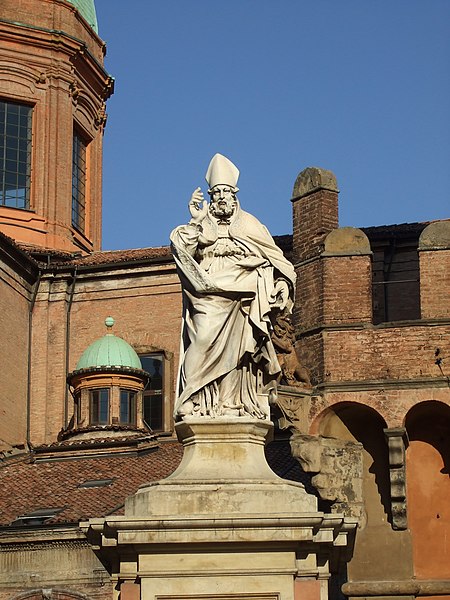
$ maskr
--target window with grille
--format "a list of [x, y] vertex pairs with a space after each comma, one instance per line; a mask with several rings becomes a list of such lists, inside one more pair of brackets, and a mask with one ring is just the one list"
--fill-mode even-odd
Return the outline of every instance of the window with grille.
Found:
[[32, 107], [12, 102], [0, 101], [0, 205], [14, 208], [25, 209], [30, 209], [31, 148], [32, 140]]
[[142, 368], [150, 374], [151, 380], [144, 393], [143, 402], [143, 406], [144, 420], [151, 429], [155, 431], [163, 430], [164, 426], [164, 384], [164, 354], [149, 354], [140, 356]]
[[87, 143], [75, 129], [73, 136], [72, 169], [72, 225], [80, 231], [84, 233], [85, 227], [86, 184], [86, 153]]
[[420, 319], [420, 294], [419, 259], [416, 240], [412, 245], [408, 240], [401, 242], [394, 238], [373, 244], [372, 279], [373, 323], [378, 324], [386, 322]]
[[109, 424], [109, 400], [110, 388], [101, 388], [90, 391], [90, 424]]

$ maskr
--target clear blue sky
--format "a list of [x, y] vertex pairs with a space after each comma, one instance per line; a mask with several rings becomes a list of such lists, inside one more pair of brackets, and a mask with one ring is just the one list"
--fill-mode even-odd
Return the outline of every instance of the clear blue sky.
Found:
[[319, 166], [334, 171], [340, 190], [340, 226], [365, 226], [430, 220], [450, 217], [450, 0], [118, 0], [96, 0], [100, 36], [107, 42], [106, 69], [116, 80], [116, 92], [108, 102], [108, 121], [104, 138], [103, 249], [114, 249], [166, 245], [171, 228], [188, 220], [187, 204], [194, 187], [207, 188], [204, 177], [211, 156], [219, 151], [229, 157], [241, 171], [239, 196], [242, 206], [266, 224], [274, 235], [292, 232], [290, 196], [296, 175], [307, 166]]

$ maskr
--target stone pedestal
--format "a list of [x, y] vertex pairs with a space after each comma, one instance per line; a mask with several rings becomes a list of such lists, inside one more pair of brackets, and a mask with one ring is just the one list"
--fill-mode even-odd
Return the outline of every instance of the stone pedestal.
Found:
[[270, 422], [240, 418], [206, 419], [188, 418], [176, 426], [178, 435], [184, 447], [184, 456], [179, 468], [167, 479], [142, 487], [126, 501], [125, 515], [92, 520], [82, 526], [105, 559], [116, 566], [114, 573], [124, 600], [131, 584], [140, 585], [141, 600], [172, 599], [229, 599], [246, 598], [265, 600], [326, 599], [330, 557], [334, 560], [347, 543], [347, 535], [356, 524], [344, 521], [341, 515], [325, 515], [317, 511], [316, 498], [306, 493], [302, 484], [281, 479], [269, 467], [264, 456], [264, 444], [272, 426]]

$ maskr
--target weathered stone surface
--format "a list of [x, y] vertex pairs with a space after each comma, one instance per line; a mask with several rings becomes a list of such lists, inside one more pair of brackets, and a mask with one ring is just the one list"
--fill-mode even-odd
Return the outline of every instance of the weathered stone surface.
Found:
[[[294, 578], [297, 586], [301, 581], [311, 579], [328, 581], [330, 562], [338, 560], [356, 523], [339, 515], [326, 515], [316, 510], [316, 498], [306, 493], [303, 485], [281, 479], [270, 470], [264, 458], [264, 441], [272, 426], [268, 421], [238, 417], [210, 419], [187, 417], [176, 425], [178, 435], [184, 446], [184, 458], [178, 469], [170, 476], [154, 485], [144, 486], [126, 502], [125, 515], [91, 520], [81, 526], [95, 546], [113, 555], [120, 580], [134, 581], [139, 574], [142, 599], [151, 600], [161, 596], [179, 598], [189, 589], [190, 597], [212, 597], [239, 598], [294, 600]], [[315, 600], [327, 598], [326, 586], [317, 586]]]
[[294, 185], [292, 197], [294, 198], [298, 198], [306, 195], [318, 190], [323, 189], [338, 192], [336, 177], [332, 171], [317, 167], [308, 167], [299, 174]]
[[407, 446], [407, 433], [404, 427], [398, 428], [386, 428], [384, 431], [388, 444], [389, 452], [389, 465], [390, 487], [392, 523], [394, 529], [398, 529], [402, 530], [407, 528], [406, 482], [405, 450]]
[[382, 598], [382, 597], [411, 598], [419, 596], [437, 596], [450, 594], [450, 580], [438, 580], [428, 579], [424, 580], [408, 579], [403, 580], [387, 581], [368, 581], [348, 582], [341, 587], [344, 594], [350, 597], [373, 597]]
[[195, 189], [189, 202], [190, 220], [188, 224], [179, 226], [171, 232], [171, 247], [183, 288], [183, 326], [177, 396], [174, 414], [175, 420], [180, 420], [187, 416], [213, 418], [227, 416], [250, 417], [260, 419], [270, 419], [268, 400], [280, 371], [271, 336], [270, 324], [281, 311], [291, 312], [293, 306], [296, 275], [292, 264], [288, 261], [267, 230], [255, 217], [242, 210], [236, 195], [239, 172], [236, 166], [222, 154], [216, 154], [211, 161], [206, 176], [209, 187], [210, 203], [206, 202], [200, 187]]
[[369, 240], [363, 231], [360, 229], [352, 227], [344, 227], [331, 231], [326, 237], [324, 245], [324, 255], [366, 255], [371, 253], [371, 249]]
[[431, 223], [424, 229], [419, 239], [419, 249], [450, 249], [450, 220], [446, 221], [439, 221]]
[[[212, 419], [188, 417], [176, 425], [177, 433], [184, 447], [184, 458], [177, 470], [168, 478], [141, 488], [135, 495], [126, 500], [126, 515], [130, 517], [141, 517], [160, 515], [194, 515], [257, 514], [261, 516], [276, 506], [294, 507], [298, 512], [315, 512], [317, 508], [316, 498], [306, 492], [302, 484], [281, 479], [268, 466], [264, 453], [264, 442], [272, 427], [271, 422], [236, 417], [217, 419]], [[188, 493], [189, 501], [185, 501]]]
[[278, 387], [276, 400], [272, 404], [272, 411], [274, 418], [278, 417], [277, 426], [281, 429], [286, 429], [291, 428], [302, 433], [307, 433], [307, 422], [311, 404], [311, 390], [307, 389], [302, 389], [298, 386], [296, 387], [283, 385]]
[[312, 479], [312, 483], [316, 488], [321, 498], [333, 502], [332, 511], [342, 512], [348, 516], [353, 516], [359, 518], [363, 515], [363, 495], [362, 491], [363, 479], [363, 468], [362, 445], [358, 443], [331, 438], [301, 434], [294, 434], [291, 441], [293, 456], [297, 458], [305, 471], [317, 473]]

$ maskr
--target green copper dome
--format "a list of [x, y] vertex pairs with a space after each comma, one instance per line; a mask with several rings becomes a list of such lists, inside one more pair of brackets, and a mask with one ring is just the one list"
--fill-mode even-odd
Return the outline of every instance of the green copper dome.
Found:
[[88, 369], [106, 367], [122, 367], [142, 370], [141, 362], [136, 352], [127, 342], [111, 333], [111, 329], [114, 323], [114, 319], [108, 317], [105, 321], [108, 331], [106, 335], [92, 343], [84, 352], [78, 362], [76, 367], [76, 371], [84, 369]]
[[98, 27], [97, 22], [96, 11], [95, 7], [94, 0], [67, 0], [76, 7], [79, 12], [89, 24], [96, 33], [98, 33]]

